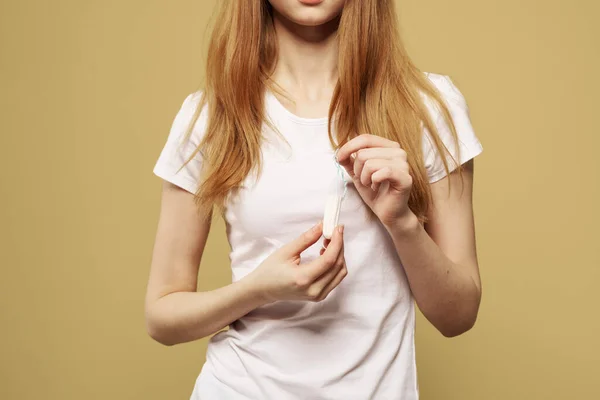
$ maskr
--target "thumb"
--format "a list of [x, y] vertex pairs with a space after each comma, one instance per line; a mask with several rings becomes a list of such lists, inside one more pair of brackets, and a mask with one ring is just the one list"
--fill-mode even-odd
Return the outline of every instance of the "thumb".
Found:
[[337, 159], [339, 164], [347, 175], [343, 178], [348, 182], [352, 182], [354, 175], [354, 163], [355, 155], [354, 153], [349, 156], [341, 160]]
[[283, 255], [291, 257], [298, 256], [305, 250], [314, 244], [321, 238], [323, 230], [323, 225], [321, 220], [320, 222], [307, 231], [302, 234], [298, 237], [292, 241], [283, 246], [280, 250]]

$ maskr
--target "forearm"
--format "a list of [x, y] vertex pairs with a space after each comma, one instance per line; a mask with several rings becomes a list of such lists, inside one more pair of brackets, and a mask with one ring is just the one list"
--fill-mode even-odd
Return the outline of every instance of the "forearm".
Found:
[[254, 290], [254, 286], [246, 278], [218, 289], [204, 292], [177, 292], [166, 295], [152, 302], [147, 308], [146, 314], [147, 326], [150, 335], [159, 342], [165, 345], [171, 345], [193, 341], [214, 334], [251, 311], [265, 304], [265, 300]]
[[415, 301], [427, 319], [445, 336], [456, 336], [470, 329], [476, 321], [480, 301], [481, 292], [475, 278], [469, 274], [468, 269], [461, 267], [449, 259], [427, 233], [424, 228], [412, 214], [403, 221], [388, 229], [405, 270]]

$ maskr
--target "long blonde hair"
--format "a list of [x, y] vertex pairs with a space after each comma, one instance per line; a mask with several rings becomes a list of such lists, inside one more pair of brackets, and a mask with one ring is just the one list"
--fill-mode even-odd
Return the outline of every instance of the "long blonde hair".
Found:
[[[439, 93], [424, 74], [411, 61], [398, 34], [394, 0], [348, 0], [343, 9], [337, 34], [339, 42], [339, 78], [329, 109], [329, 137], [333, 147], [341, 146], [357, 134], [366, 132], [396, 141], [407, 152], [413, 183], [409, 206], [423, 222], [431, 202], [431, 192], [424, 164], [422, 145], [424, 127], [428, 130], [435, 149], [442, 154], [450, 154], [439, 136], [423, 97], [429, 98], [440, 111], [457, 144], [457, 134], [449, 112]], [[262, 126], [266, 121], [264, 95], [266, 89], [277, 89], [270, 78], [278, 58], [276, 35], [273, 23], [273, 11], [267, 0], [221, 0], [222, 5], [214, 26], [208, 51], [205, 86], [202, 99], [190, 126], [188, 137], [202, 109], [208, 106], [208, 121], [202, 141], [190, 159], [200, 151], [203, 159], [202, 179], [196, 197], [198, 206], [208, 209], [223, 207], [229, 193], [240, 186], [249, 173], [261, 167]], [[449, 172], [446, 157], [442, 157], [445, 170]]]

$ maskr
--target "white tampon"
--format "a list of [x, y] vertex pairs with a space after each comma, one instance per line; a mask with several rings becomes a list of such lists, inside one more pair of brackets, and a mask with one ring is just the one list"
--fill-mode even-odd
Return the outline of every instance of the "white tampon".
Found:
[[338, 224], [342, 200], [342, 196], [337, 194], [329, 194], [326, 201], [325, 210], [323, 221], [323, 236], [327, 239], [331, 239], [333, 235], [335, 228]]
[[330, 193], [327, 196], [323, 221], [323, 236], [327, 239], [331, 239], [333, 235], [334, 231], [338, 224], [339, 220], [342, 202], [346, 193], [346, 185], [348, 180], [351, 179], [345, 170], [337, 163], [338, 171], [338, 175], [331, 185]]

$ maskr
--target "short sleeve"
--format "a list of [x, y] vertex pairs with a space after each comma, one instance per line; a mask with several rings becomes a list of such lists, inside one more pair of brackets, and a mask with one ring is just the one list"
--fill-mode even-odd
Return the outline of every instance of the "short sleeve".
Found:
[[436, 127], [440, 138], [447, 148], [452, 157], [440, 154], [434, 145], [429, 132], [425, 129], [425, 136], [423, 142], [423, 150], [426, 170], [430, 184], [439, 180], [447, 175], [443, 162], [443, 157], [445, 156], [450, 172], [479, 155], [483, 150], [482, 144], [474, 132], [470, 118], [468, 106], [463, 95], [453, 82], [449, 76], [429, 73], [427, 76], [440, 93], [450, 112], [458, 137], [459, 150], [458, 155], [450, 128], [445, 122], [440, 110], [432, 107], [432, 120]]
[[194, 125], [191, 135], [186, 140], [186, 135], [201, 99], [201, 93], [197, 92], [187, 96], [175, 117], [165, 144], [154, 166], [153, 173], [159, 177], [182, 188], [191, 193], [195, 193], [198, 188], [201, 170], [202, 161], [200, 152], [196, 153], [191, 161], [184, 166], [185, 163], [198, 147], [204, 134], [206, 126], [206, 113], [203, 111]]

